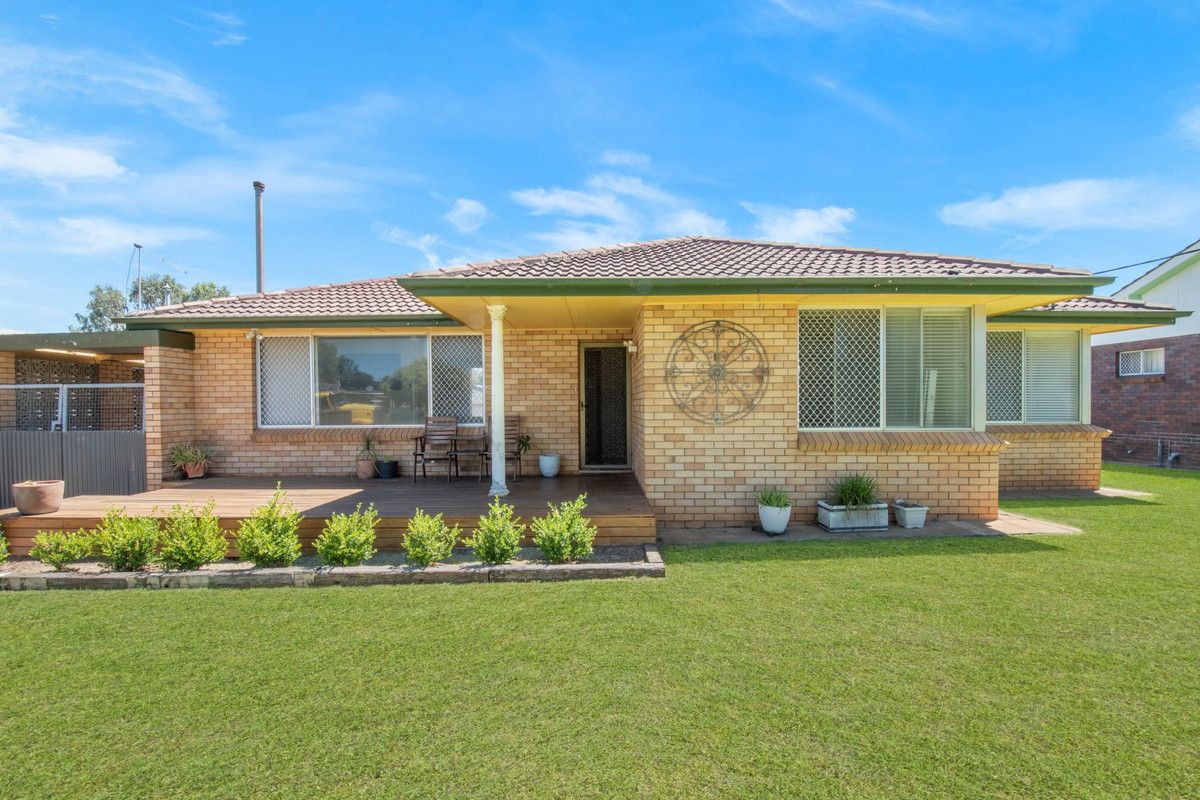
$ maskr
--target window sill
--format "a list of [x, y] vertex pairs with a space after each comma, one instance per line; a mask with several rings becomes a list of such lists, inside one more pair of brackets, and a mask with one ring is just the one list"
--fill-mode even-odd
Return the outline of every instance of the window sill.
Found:
[[1030, 423], [1012, 424], [992, 423], [987, 426], [987, 432], [1009, 442], [1057, 440], [1098, 440], [1106, 438], [1112, 432], [1102, 427], [1081, 423]]
[[1164, 382], [1166, 377], [1165, 373], [1158, 373], [1156, 374], [1132, 375], [1118, 375], [1117, 380], [1121, 383], [1137, 384], [1146, 383], [1157, 383]]
[[798, 449], [810, 452], [898, 452], [902, 453], [925, 452], [998, 453], [1003, 449], [1005, 442], [989, 433], [976, 431], [950, 431], [914, 430], [910, 431], [800, 431], [797, 435], [796, 445]]

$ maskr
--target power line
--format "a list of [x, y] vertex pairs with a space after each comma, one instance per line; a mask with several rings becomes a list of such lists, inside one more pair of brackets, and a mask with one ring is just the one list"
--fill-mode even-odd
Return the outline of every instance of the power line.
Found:
[[1093, 274], [1100, 275], [1115, 272], [1134, 267], [1163, 262], [1168, 259], [1173, 258], [1177, 256], [1200, 252], [1200, 248], [1196, 248], [1177, 252], [1167, 256], [1150, 259], [1121, 266], [1092, 272]]

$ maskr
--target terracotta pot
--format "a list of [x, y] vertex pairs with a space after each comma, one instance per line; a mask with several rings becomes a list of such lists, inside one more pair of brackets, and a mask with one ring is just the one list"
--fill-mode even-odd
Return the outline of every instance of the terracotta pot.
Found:
[[47, 480], [45, 481], [29, 481], [12, 485], [11, 489], [17, 509], [23, 515], [34, 515], [52, 513], [60, 509], [64, 493], [64, 480]]
[[205, 477], [206, 462], [194, 462], [183, 465], [183, 471], [188, 479], [194, 479]]
[[362, 480], [373, 479], [376, 473], [376, 464], [374, 459], [358, 459], [356, 462], [356, 477]]

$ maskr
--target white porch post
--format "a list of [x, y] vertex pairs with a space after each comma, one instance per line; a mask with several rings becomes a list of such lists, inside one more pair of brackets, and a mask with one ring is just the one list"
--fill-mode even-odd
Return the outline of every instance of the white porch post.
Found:
[[1080, 330], [1079, 357], [1079, 419], [1081, 423], [1091, 424], [1091, 382], [1092, 378], [1091, 357], [1092, 352], [1091, 343], [1091, 335], [1089, 331]]
[[505, 496], [510, 493], [506, 485], [504, 375], [503, 321], [507, 309], [505, 305], [488, 305], [487, 309], [491, 318], [491, 392], [490, 399], [491, 431], [490, 429], [491, 449], [492, 483], [488, 493], [491, 496]]
[[975, 305], [972, 310], [971, 347], [971, 427], [978, 432], [986, 429], [986, 356], [987, 310], [985, 305]]

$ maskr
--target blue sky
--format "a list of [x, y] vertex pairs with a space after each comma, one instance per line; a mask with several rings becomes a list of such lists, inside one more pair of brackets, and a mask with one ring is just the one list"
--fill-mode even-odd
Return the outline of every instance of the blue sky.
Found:
[[0, 330], [63, 330], [97, 281], [124, 285], [132, 241], [144, 244], [144, 266], [187, 281], [218, 280], [236, 291], [253, 291], [253, 179], [266, 181], [268, 289], [355, 279], [486, 258], [691, 233], [975, 255], [1098, 269], [1167, 254], [1200, 237], [1200, 10], [1181, 3], [969, 3], [914, 0], [750, 0], [726, 3], [410, 3], [381, 9], [338, 4], [6, 3], [0, 14]]

